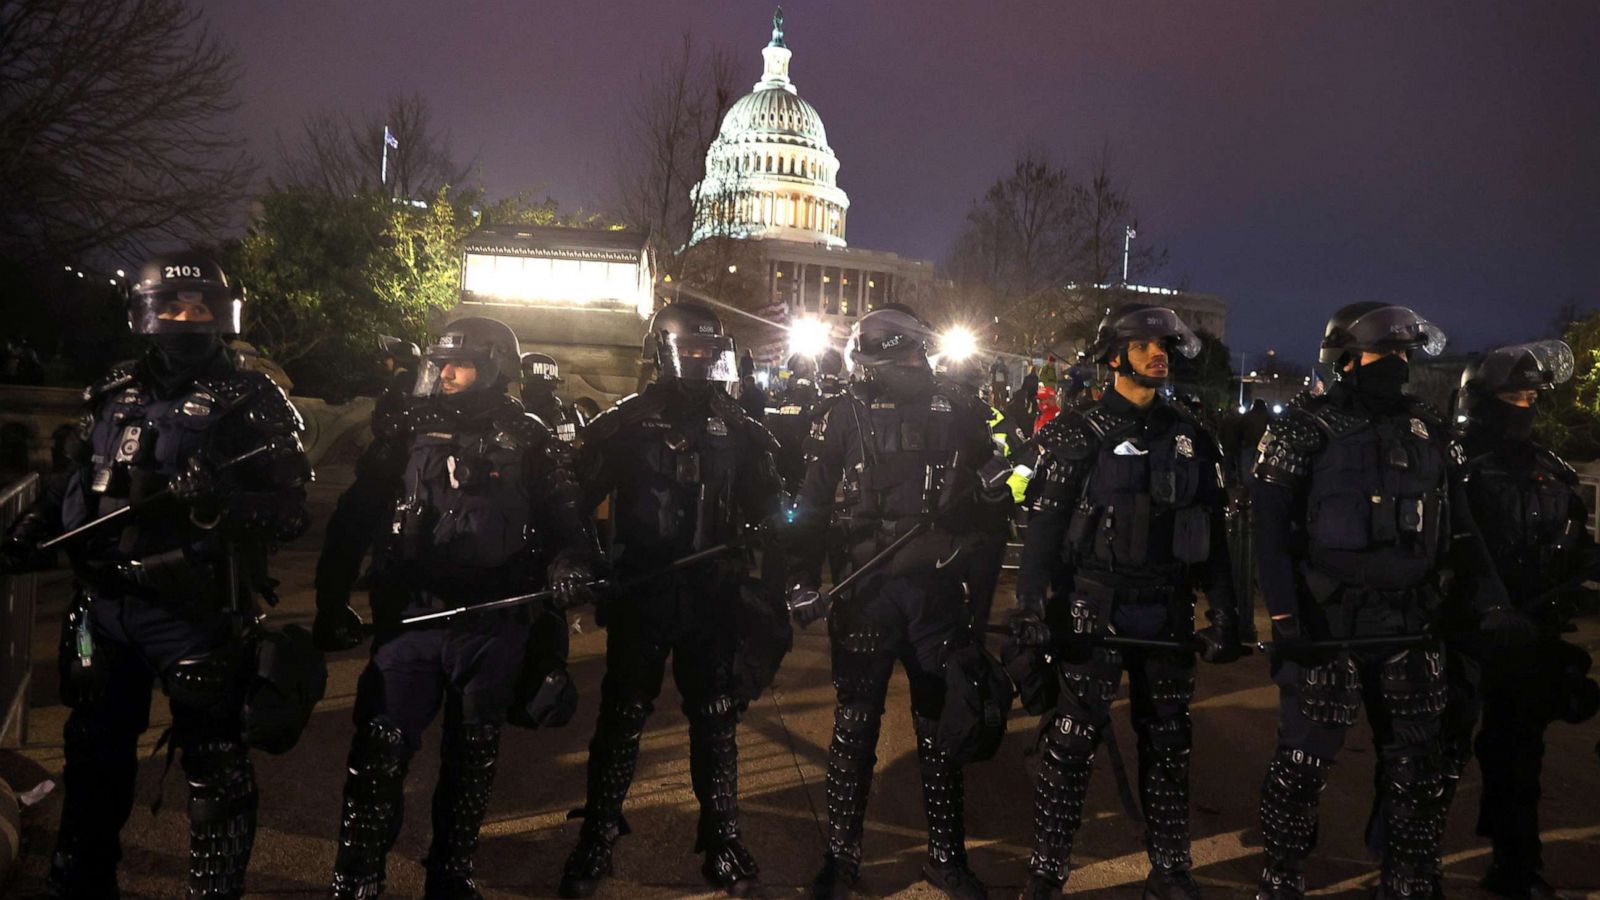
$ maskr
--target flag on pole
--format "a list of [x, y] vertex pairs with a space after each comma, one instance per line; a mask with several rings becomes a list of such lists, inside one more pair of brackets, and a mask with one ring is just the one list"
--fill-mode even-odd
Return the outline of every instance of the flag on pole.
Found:
[[396, 137], [391, 132], [387, 125], [384, 129], [384, 139], [386, 144], [390, 147], [398, 149], [399, 143]]

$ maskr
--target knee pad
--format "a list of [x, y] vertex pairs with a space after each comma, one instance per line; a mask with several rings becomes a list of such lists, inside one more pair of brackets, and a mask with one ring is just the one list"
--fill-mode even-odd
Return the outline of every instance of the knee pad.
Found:
[[1411, 754], [1386, 760], [1382, 762], [1384, 785], [1387, 793], [1401, 814], [1413, 815], [1429, 811], [1442, 801], [1444, 796], [1443, 775], [1437, 760], [1427, 755]]
[[1080, 753], [1091, 757], [1099, 741], [1099, 726], [1082, 716], [1060, 714], [1055, 717], [1048, 730], [1046, 741], [1047, 748], [1053, 747], [1068, 753]]
[[398, 770], [404, 771], [413, 753], [400, 727], [385, 717], [380, 716], [357, 724], [349, 756], [348, 767], [352, 775]]
[[842, 760], [855, 765], [863, 765], [869, 770], [876, 763], [875, 750], [881, 722], [882, 709], [866, 704], [842, 704], [836, 707], [831, 753]]
[[1141, 743], [1160, 751], [1188, 751], [1192, 746], [1192, 727], [1190, 713], [1186, 709], [1181, 714], [1156, 719], [1139, 724], [1138, 729]]
[[613, 701], [602, 702], [597, 729], [597, 737], [603, 733], [612, 738], [624, 741], [637, 742], [641, 737], [644, 724], [653, 710], [653, 704], [646, 701]]
[[238, 741], [205, 741], [184, 750], [182, 763], [190, 788], [189, 812], [192, 825], [216, 822], [254, 813], [257, 793], [247, 748]]
[[683, 706], [683, 711], [691, 726], [713, 724], [721, 722], [737, 723], [746, 706], [730, 695], [717, 695], [692, 703], [686, 700]]
[[212, 718], [227, 718], [233, 714], [239, 701], [239, 657], [234, 648], [224, 647], [196, 657], [179, 660], [164, 673], [164, 682], [168, 696], [174, 704], [194, 709]]
[[1150, 699], [1157, 705], [1186, 705], [1192, 700], [1195, 690], [1195, 674], [1193, 669], [1184, 670], [1176, 669], [1152, 678], [1149, 684]]

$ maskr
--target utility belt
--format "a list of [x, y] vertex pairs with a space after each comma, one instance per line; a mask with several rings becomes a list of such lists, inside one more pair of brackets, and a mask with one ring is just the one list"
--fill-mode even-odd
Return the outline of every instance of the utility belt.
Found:
[[1073, 587], [1074, 593], [1082, 593], [1102, 604], [1130, 605], [1155, 604], [1171, 604], [1179, 596], [1178, 588], [1174, 585], [1127, 586], [1106, 584], [1079, 573], [1074, 576]]
[[228, 604], [228, 594], [218, 577], [214, 562], [197, 558], [182, 547], [132, 560], [85, 561], [75, 565], [75, 574], [94, 595], [106, 597], [132, 596], [202, 613], [221, 612]]
[[1444, 599], [1437, 586], [1427, 580], [1405, 587], [1379, 587], [1342, 580], [1310, 564], [1302, 564], [1299, 571], [1302, 584], [1314, 607], [1310, 612], [1314, 620], [1323, 623], [1329, 637], [1344, 637], [1353, 634], [1359, 623], [1370, 620], [1374, 614], [1393, 623], [1393, 627], [1408, 633], [1435, 628]]

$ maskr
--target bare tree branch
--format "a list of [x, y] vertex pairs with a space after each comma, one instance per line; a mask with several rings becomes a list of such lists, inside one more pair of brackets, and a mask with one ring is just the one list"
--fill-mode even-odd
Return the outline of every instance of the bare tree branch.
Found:
[[242, 204], [252, 167], [238, 138], [227, 129], [238, 73], [231, 51], [206, 30], [198, 13], [181, 0], [0, 0], [0, 248], [22, 255], [73, 256], [99, 251], [134, 255], [156, 240], [212, 240]]

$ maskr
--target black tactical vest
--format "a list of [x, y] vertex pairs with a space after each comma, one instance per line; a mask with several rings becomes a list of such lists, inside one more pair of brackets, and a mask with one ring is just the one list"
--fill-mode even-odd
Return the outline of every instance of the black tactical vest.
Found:
[[1093, 463], [1086, 476], [1068, 528], [1069, 551], [1079, 566], [1111, 572], [1175, 571], [1186, 565], [1209, 559], [1211, 512], [1199, 502], [1208, 481], [1215, 487], [1218, 477], [1212, 438], [1196, 423], [1172, 409], [1153, 411], [1161, 424], [1150, 429], [1128, 414], [1098, 406], [1085, 412], [1077, 426], [1093, 434]]
[[[847, 422], [854, 433], [854, 442], [846, 444], [845, 501], [850, 517], [857, 523], [876, 521], [892, 523], [928, 515], [937, 511], [946, 473], [959, 450], [971, 450], [971, 435], [981, 432], [982, 424], [971, 421], [976, 415], [976, 405], [953, 400], [946, 392], [936, 391], [923, 401], [897, 402], [886, 398], [870, 400], [853, 399], [835, 404], [830, 413], [833, 423]], [[962, 464], [969, 467], [981, 464], [983, 460], [969, 460]]]
[[1412, 587], [1429, 576], [1445, 549], [1449, 533], [1447, 500], [1450, 441], [1441, 423], [1417, 404], [1405, 413], [1377, 416], [1325, 402], [1306, 410], [1326, 439], [1323, 448], [1311, 460], [1306, 510], [1306, 532], [1312, 562], [1335, 577], [1386, 589]]
[[1566, 464], [1545, 449], [1529, 447], [1526, 453], [1514, 456], [1497, 452], [1485, 453], [1469, 460], [1468, 494], [1474, 516], [1498, 572], [1514, 602], [1530, 601], [1574, 576], [1573, 550], [1577, 547], [1584, 517], [1574, 509], [1576, 476]]
[[748, 429], [750, 424], [732, 400], [725, 397], [709, 398], [704, 403], [664, 402], [656, 394], [666, 390], [653, 385], [652, 393], [628, 399], [605, 416], [617, 416], [625, 422], [616, 426], [597, 417], [595, 439], [604, 442], [603, 453], [623, 472], [616, 484], [616, 541], [622, 553], [642, 565], [658, 563], [715, 546], [735, 537], [743, 516], [734, 492], [741, 467], [753, 465], [766, 448], [753, 445]]
[[549, 434], [509, 399], [506, 405], [481, 416], [432, 428], [420, 426], [412, 441], [393, 524], [393, 554], [413, 586], [446, 596], [463, 591], [480, 592], [488, 588], [515, 589], [532, 574], [530, 549], [536, 542], [529, 495], [543, 473], [529, 470], [545, 457], [538, 452]]

